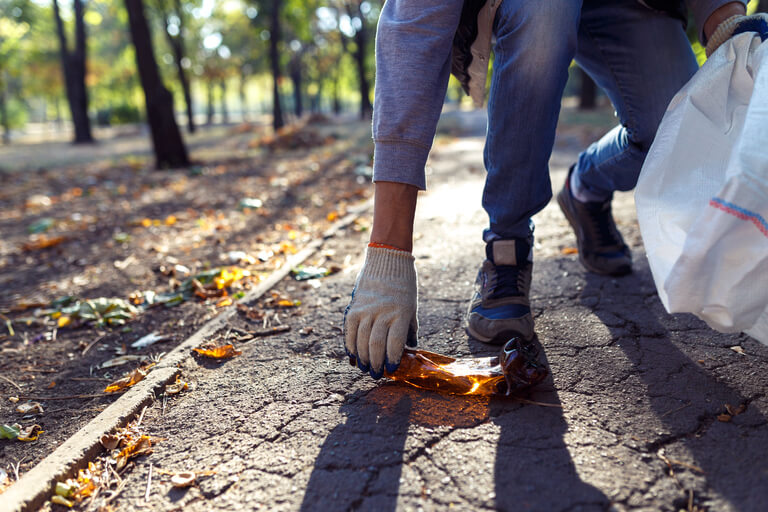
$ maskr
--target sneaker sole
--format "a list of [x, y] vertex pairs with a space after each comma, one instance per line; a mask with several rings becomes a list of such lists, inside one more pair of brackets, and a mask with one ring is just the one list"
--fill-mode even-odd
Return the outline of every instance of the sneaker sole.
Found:
[[557, 202], [560, 208], [573, 230], [577, 240], [578, 250], [578, 255], [580, 263], [589, 271], [597, 274], [618, 277], [630, 274], [632, 271], [631, 265], [626, 268], [623, 268], [616, 271], [607, 271], [602, 268], [594, 267], [583, 258], [583, 253], [581, 245], [579, 241], [577, 224], [570, 213], [570, 211], [567, 207], [565, 198], [563, 197], [564, 189], [562, 189], [557, 195]]

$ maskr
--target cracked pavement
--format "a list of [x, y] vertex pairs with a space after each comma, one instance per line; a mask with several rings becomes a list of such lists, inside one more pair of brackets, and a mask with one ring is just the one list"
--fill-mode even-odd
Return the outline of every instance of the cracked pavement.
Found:
[[[152, 455], [138, 459], [120, 496], [113, 502], [119, 510], [143, 506], [150, 463], [156, 471], [148, 505], [155, 510], [445, 510], [665, 510], [758, 511], [768, 508], [768, 397], [768, 348], [745, 336], [718, 334], [690, 315], [667, 315], [658, 299], [641, 243], [631, 194], [617, 194], [613, 208], [620, 228], [634, 251], [634, 273], [621, 279], [591, 275], [563, 248], [575, 247], [575, 237], [553, 201], [537, 218], [532, 304], [536, 315], [536, 330], [552, 377], [525, 398], [560, 406], [545, 407], [512, 400], [441, 395], [371, 378], [348, 365], [342, 346], [340, 325], [368, 235], [350, 231], [325, 245], [339, 256], [353, 255], [350, 269], [322, 280], [317, 290], [287, 279], [278, 288], [303, 303], [297, 314], [283, 318], [292, 331], [242, 344], [243, 355], [220, 364], [187, 360], [182, 375], [194, 384], [190, 391], [154, 404], [143, 417], [149, 433], [160, 439]], [[430, 190], [420, 197], [414, 251], [420, 283], [420, 347], [452, 355], [493, 355], [499, 349], [468, 340], [463, 326], [465, 309], [483, 252], [481, 233], [487, 219], [480, 206], [483, 179], [481, 138], [462, 138], [438, 142], [430, 160]], [[215, 470], [190, 489], [173, 489], [165, 472]], [[556, 150], [552, 160], [553, 189], [558, 190], [575, 153]], [[727, 422], [717, 420], [728, 405], [747, 409]], [[308, 325], [314, 329], [306, 336], [299, 331]], [[741, 345], [744, 355], [730, 349]]]

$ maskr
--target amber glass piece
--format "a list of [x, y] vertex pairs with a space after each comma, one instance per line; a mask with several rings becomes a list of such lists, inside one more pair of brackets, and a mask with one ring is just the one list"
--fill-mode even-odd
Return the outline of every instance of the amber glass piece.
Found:
[[548, 369], [536, 361], [537, 354], [532, 345], [523, 343], [519, 338], [513, 338], [504, 345], [499, 356], [476, 358], [471, 357], [455, 358], [422, 350], [405, 349], [399, 368], [393, 373], [385, 372], [385, 376], [395, 381], [403, 382], [419, 388], [461, 395], [510, 395], [518, 390], [538, 384], [546, 378]]

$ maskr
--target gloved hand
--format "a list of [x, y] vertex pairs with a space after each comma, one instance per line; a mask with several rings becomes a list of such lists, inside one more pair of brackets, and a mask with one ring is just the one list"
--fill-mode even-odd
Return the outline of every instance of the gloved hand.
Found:
[[399, 365], [405, 344], [416, 346], [418, 328], [417, 313], [417, 278], [412, 253], [405, 251], [381, 247], [371, 244], [367, 249], [366, 258], [357, 279], [350, 302], [344, 313], [343, 328], [346, 352], [356, 358], [358, 367], [363, 371], [368, 371], [375, 380], [383, 375], [385, 365], [388, 372], [394, 372]]
[[762, 13], [758, 13], [749, 16], [739, 15], [732, 16], [720, 23], [710, 37], [705, 49], [707, 57], [711, 56], [715, 52], [719, 46], [732, 37], [738, 34], [746, 32], [755, 32], [760, 35], [762, 41], [765, 41], [768, 36], [768, 14]]

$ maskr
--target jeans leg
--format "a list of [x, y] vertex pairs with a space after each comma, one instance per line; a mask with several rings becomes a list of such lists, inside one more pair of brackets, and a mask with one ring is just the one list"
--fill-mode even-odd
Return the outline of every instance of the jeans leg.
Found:
[[592, 200], [603, 200], [609, 198], [615, 190], [631, 190], [635, 186], [644, 160], [669, 101], [697, 70], [698, 66], [681, 22], [667, 15], [647, 9], [635, 0], [585, 0], [578, 34], [577, 61], [611, 99], [621, 123], [592, 145], [579, 156], [574, 175], [574, 185]]
[[553, 144], [561, 97], [567, 78], [568, 67], [575, 53], [581, 0], [504, 0], [497, 11], [494, 28], [496, 38], [495, 55], [488, 107], [488, 127], [484, 157], [487, 174], [483, 197], [483, 206], [489, 215], [490, 231], [502, 238], [524, 238], [530, 233], [529, 218], [547, 204], [551, 197], [548, 163]]

